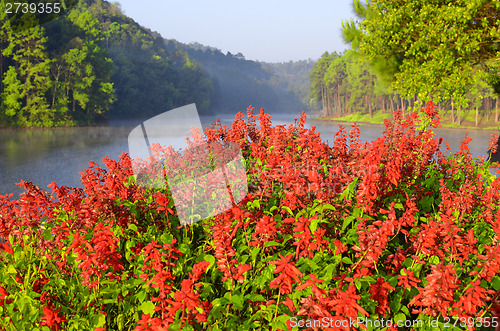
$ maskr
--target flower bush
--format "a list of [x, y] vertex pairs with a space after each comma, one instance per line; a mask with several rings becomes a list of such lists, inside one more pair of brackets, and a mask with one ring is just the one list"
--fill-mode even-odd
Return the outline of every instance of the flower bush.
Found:
[[[500, 267], [500, 179], [490, 173], [492, 166], [488, 160], [471, 158], [465, 137], [458, 152], [452, 154], [448, 145], [435, 137], [432, 131], [439, 123], [434, 105], [430, 103], [421, 111], [403, 115], [399, 112], [392, 121], [386, 121], [383, 136], [372, 142], [361, 143], [359, 126], [355, 125], [348, 132], [342, 125], [334, 136], [333, 147], [323, 142], [315, 129], [304, 129], [305, 113], [291, 126], [272, 126], [270, 117], [262, 109], [257, 117], [250, 106], [246, 118], [239, 112], [230, 128], [215, 122], [205, 133], [208, 141], [226, 141], [238, 143], [244, 155], [250, 192], [242, 202], [221, 214], [197, 223], [181, 226], [168, 189], [148, 189], [135, 184], [129, 156], [123, 153], [118, 161], [104, 159], [105, 169], [94, 163], [82, 173], [83, 190], [50, 184], [51, 193], [22, 181], [25, 192], [15, 201], [11, 196], [0, 196], [0, 236], [6, 239], [0, 257], [0, 327], [4, 330], [294, 330], [301, 328], [315, 330], [398, 330], [397, 323], [422, 323], [417, 330], [432, 330], [431, 325], [452, 330], [491, 328], [499, 313]], [[383, 325], [373, 322], [392, 321]]]

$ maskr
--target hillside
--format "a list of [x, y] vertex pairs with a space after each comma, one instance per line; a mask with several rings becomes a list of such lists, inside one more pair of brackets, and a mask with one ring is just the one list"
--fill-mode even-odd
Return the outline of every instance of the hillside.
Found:
[[309, 93], [309, 74], [314, 66], [313, 60], [282, 63], [269, 63], [247, 60], [242, 53], [233, 54], [229, 52], [225, 54], [217, 48], [196, 43], [183, 44], [174, 40], [165, 40], [167, 47], [179, 48], [187, 52], [191, 58], [202, 64], [214, 81], [217, 92], [217, 101], [214, 106], [216, 112], [234, 112], [234, 110], [243, 110], [251, 104], [258, 108], [262, 107], [271, 113], [294, 113], [311, 108]]
[[35, 27], [28, 29], [12, 28], [4, 9], [0, 11], [0, 105], [0, 126], [33, 127], [91, 125], [113, 117], [137, 117], [151, 116], [179, 106], [195, 102], [201, 112], [207, 111], [214, 96], [212, 80], [199, 64], [189, 58], [186, 52], [179, 49], [167, 50], [161, 37], [142, 27], [122, 13], [118, 5], [99, 0], [81, 1], [67, 14], [42, 25], [30, 23]]
[[164, 46], [162, 37], [146, 28], [141, 26], [132, 19], [123, 14], [117, 4], [110, 4], [104, 0], [86, 1], [89, 5], [88, 9], [99, 22], [104, 36], [104, 46], [109, 53], [114, 65], [112, 81], [116, 90], [116, 101], [110, 110], [109, 117], [123, 117], [152, 116], [185, 104], [196, 103], [199, 111], [203, 113], [207, 112], [214, 97], [214, 89], [212, 81], [202, 66], [191, 59], [187, 53], [177, 48], [168, 49]]
[[296, 63], [270, 64], [246, 60], [242, 54], [224, 54], [216, 48], [202, 45], [197, 43], [188, 45], [169, 39], [140, 25], [122, 12], [118, 3], [112, 3], [102, 0], [82, 0], [67, 14], [42, 25], [30, 23], [35, 28], [27, 29], [13, 29], [4, 11], [0, 15], [0, 118], [0, 126], [39, 127], [91, 125], [115, 118], [145, 118], [194, 102], [201, 114], [230, 113], [246, 109], [250, 104], [268, 111], [293, 113], [310, 108], [308, 75], [314, 65], [313, 61], [300, 61]]

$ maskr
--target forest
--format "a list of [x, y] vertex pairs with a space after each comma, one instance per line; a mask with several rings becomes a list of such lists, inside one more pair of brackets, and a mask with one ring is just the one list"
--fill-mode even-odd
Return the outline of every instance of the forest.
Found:
[[499, 73], [500, 43], [500, 21], [498, 16], [500, 5], [499, 1], [487, 1], [471, 3], [460, 1], [437, 1], [426, 3], [411, 1], [402, 3], [395, 1], [367, 1], [353, 0], [353, 6], [356, 18], [343, 22], [342, 32], [344, 40], [352, 47], [343, 53], [323, 54], [311, 73], [311, 97], [321, 103], [324, 117], [342, 116], [359, 112], [368, 114], [381, 113], [393, 113], [395, 109], [407, 110], [414, 107], [419, 107], [428, 101], [434, 101], [443, 117], [450, 123], [460, 126], [470, 113], [476, 127], [482, 119], [499, 121], [499, 107], [500, 77]]
[[[397, 92], [384, 77], [378, 76], [376, 70], [363, 58], [353, 50], [348, 50], [340, 54], [336, 52], [331, 53], [325, 52], [315, 66], [310, 75], [311, 83], [311, 97], [321, 103], [323, 117], [342, 116], [358, 112], [372, 115], [376, 112], [393, 114], [395, 110], [407, 110], [416, 106], [418, 102], [417, 95], [407, 96]], [[476, 125], [478, 124], [480, 117], [494, 118], [495, 122], [499, 122], [499, 98], [492, 87], [478, 74], [474, 83], [465, 95], [468, 100], [465, 110], [474, 110], [478, 114]], [[448, 116], [451, 122], [460, 124], [461, 120], [457, 108], [454, 104], [452, 99], [437, 101], [437, 106], [440, 111]]]
[[31, 21], [25, 23], [30, 28], [20, 29], [19, 24], [6, 14], [4, 8], [0, 12], [0, 127], [44, 127], [92, 125], [106, 123], [108, 119], [150, 117], [177, 107], [195, 102], [200, 114], [209, 114], [238, 111], [252, 104], [278, 111], [284, 109], [290, 112], [302, 111], [308, 102], [308, 71], [301, 72], [299, 83], [287, 83], [294, 74], [280, 68], [280, 64], [268, 64], [246, 60], [242, 54], [223, 54], [220, 50], [198, 44], [188, 45], [163, 37], [158, 33], [141, 26], [123, 13], [118, 3], [112, 3], [102, 0], [86, 0], [78, 2], [68, 13], [50, 21], [43, 17], [31, 17]]
[[196, 102], [200, 110], [207, 110], [213, 90], [212, 82], [204, 70], [181, 50], [167, 51], [161, 38], [153, 38], [149, 31], [141, 27], [122, 13], [118, 5], [99, 0], [93, 1], [81, 1], [69, 13], [41, 26], [37, 25], [29, 29], [13, 29], [4, 9], [0, 11], [0, 47], [0, 78], [0, 120], [1, 126], [62, 126], [91, 125], [104, 120], [109, 116], [127, 116], [150, 115], [189, 103]]

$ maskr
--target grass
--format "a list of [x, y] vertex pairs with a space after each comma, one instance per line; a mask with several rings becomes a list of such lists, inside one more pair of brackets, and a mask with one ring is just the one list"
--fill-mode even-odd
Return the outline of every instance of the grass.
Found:
[[[461, 112], [462, 119], [460, 127], [456, 122], [452, 123], [450, 118], [451, 114], [450, 110], [446, 111], [441, 111], [439, 115], [441, 117], [440, 121], [442, 127], [448, 128], [471, 129], [500, 130], [500, 122], [495, 122], [495, 114], [493, 109], [491, 112], [490, 118], [488, 119], [484, 110], [479, 110], [479, 122], [477, 127], [475, 124], [475, 110], [466, 110]], [[316, 120], [331, 121], [353, 123], [360, 123], [383, 124], [385, 119], [389, 119], [392, 118], [391, 113], [382, 113], [379, 111], [373, 111], [373, 116], [372, 117], [367, 113], [360, 113], [362, 112], [352, 113], [344, 116], [328, 117], [317, 117]]]

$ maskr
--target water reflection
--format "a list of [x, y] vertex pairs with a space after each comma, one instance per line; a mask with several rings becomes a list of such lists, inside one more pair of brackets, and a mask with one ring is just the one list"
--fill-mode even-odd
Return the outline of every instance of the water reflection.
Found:
[[126, 151], [126, 146], [122, 143], [132, 128], [126, 127], [107, 127], [97, 128], [64, 128], [42, 129], [0, 129], [0, 194], [23, 191], [15, 184], [23, 180], [32, 182], [36, 185], [45, 188], [52, 181], [66, 185], [79, 186], [80, 176], [79, 172], [84, 170], [89, 165], [89, 161], [101, 161], [103, 157], [107, 155], [112, 158], [117, 158], [122, 152]]
[[[74, 186], [81, 187], [79, 173], [88, 167], [90, 160], [102, 165], [102, 158], [106, 156], [116, 160], [122, 152], [128, 152], [127, 137], [130, 132], [141, 120], [112, 122], [110, 127], [78, 128], [28, 129], [0, 129], [0, 194], [13, 193], [19, 194], [22, 190], [15, 184], [22, 180], [29, 181], [42, 188], [46, 188], [49, 183], [53, 181], [60, 185]], [[473, 156], [486, 155], [491, 134], [496, 131], [444, 129], [437, 129], [437, 137], [442, 136], [454, 151], [458, 150], [467, 130], [473, 140], [468, 144]], [[324, 141], [332, 145], [334, 133], [339, 130], [339, 123], [308, 120], [306, 128], [316, 127], [316, 131], [320, 132]], [[361, 124], [361, 139], [365, 141], [372, 141], [381, 136], [384, 126], [369, 124]], [[281, 115], [274, 115], [271, 120], [277, 125], [294, 123], [294, 119], [299, 116]], [[228, 125], [234, 120], [234, 116], [221, 116], [222, 123]], [[201, 117], [204, 126], [216, 121], [215, 117]], [[349, 131], [350, 125], [341, 122]]]

